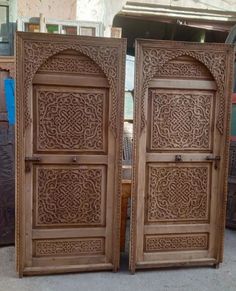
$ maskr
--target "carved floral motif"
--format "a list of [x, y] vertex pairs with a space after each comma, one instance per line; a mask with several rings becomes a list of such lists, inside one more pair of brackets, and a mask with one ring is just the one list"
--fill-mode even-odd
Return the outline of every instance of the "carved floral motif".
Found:
[[176, 251], [193, 250], [207, 249], [208, 247], [208, 235], [206, 234], [192, 234], [186, 235], [188, 234], [181, 235], [176, 234], [172, 235], [149, 235], [145, 237], [145, 251], [148, 252], [172, 251]]
[[170, 62], [163, 66], [160, 71], [158, 71], [156, 76], [154, 77], [168, 77], [168, 78], [172, 77], [177, 78], [190, 78], [199, 79], [210, 78], [211, 76], [208, 70], [201, 63], [187, 62], [181, 61], [183, 62], [174, 61], [176, 62]]
[[190, 91], [189, 92], [181, 93], [181, 91], [169, 92], [165, 90], [164, 92], [157, 89], [150, 92], [152, 103], [151, 138], [151, 149], [155, 150], [160, 149], [183, 149], [187, 148], [194, 149], [210, 149], [211, 133], [211, 118], [213, 97], [213, 93], [194, 93]]
[[102, 238], [82, 238], [81, 239], [77, 239], [43, 240], [36, 240], [35, 243], [35, 255], [39, 257], [50, 256], [68, 256], [95, 255], [104, 254], [104, 239]]
[[186, 220], [186, 222], [191, 223], [195, 220], [206, 220], [208, 217], [208, 189], [209, 171], [207, 167], [157, 167], [154, 166], [150, 167], [149, 182], [149, 190], [146, 203], [146, 216], [149, 223], [160, 221], [181, 221]]
[[66, 224], [95, 225], [102, 223], [102, 200], [102, 169], [85, 169], [81, 168], [77, 169], [53, 169], [39, 168], [37, 177], [38, 181], [38, 189], [36, 199], [37, 210], [36, 225], [55, 225]]
[[95, 74], [102, 74], [101, 70], [91, 59], [87, 58], [84, 59], [72, 56], [61, 55], [57, 55], [51, 58], [50, 58], [40, 67], [40, 71], [45, 72], [59, 72], [68, 73]]
[[100, 151], [104, 150], [104, 139], [105, 139], [103, 131], [105, 126], [104, 121], [105, 97], [105, 91], [96, 92], [92, 91], [57, 91], [37, 90], [38, 124], [37, 144], [38, 150], [85, 150]]

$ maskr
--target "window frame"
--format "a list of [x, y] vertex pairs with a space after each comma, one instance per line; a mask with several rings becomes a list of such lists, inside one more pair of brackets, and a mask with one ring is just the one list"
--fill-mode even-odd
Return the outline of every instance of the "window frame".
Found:
[[[46, 25], [58, 25], [58, 32], [59, 34], [63, 34], [63, 26], [77, 27], [77, 35], [81, 35], [80, 33], [80, 29], [84, 27], [93, 28], [95, 28], [95, 36], [104, 36], [104, 31], [103, 26], [101, 22], [83, 21], [62, 20], [53, 19], [46, 19], [45, 24]], [[20, 31], [25, 31], [26, 27], [26, 24], [30, 23], [34, 24], [38, 24], [41, 22], [40, 21], [39, 17], [32, 17], [34, 18], [26, 17], [19, 17], [17, 21], [17, 30]]]
[[9, 44], [10, 40], [10, 10], [9, 3], [10, 5], [9, 1], [2, 1], [0, 0], [0, 7], [5, 7], [6, 9], [6, 17], [7, 23], [6, 21], [7, 29], [7, 38], [2, 40], [1, 39], [0, 37], [0, 44]]

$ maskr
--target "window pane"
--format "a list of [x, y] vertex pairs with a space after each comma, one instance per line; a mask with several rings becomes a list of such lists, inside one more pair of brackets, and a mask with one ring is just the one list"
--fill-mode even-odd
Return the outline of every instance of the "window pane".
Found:
[[8, 7], [6, 6], [0, 6], [0, 42], [4, 42], [8, 41], [9, 36], [9, 32], [8, 27], [9, 27], [8, 14]]
[[80, 35], [96, 36], [96, 28], [94, 27], [80, 27]]
[[63, 25], [62, 28], [62, 34], [75, 35], [77, 35], [77, 27], [75, 26], [67, 26]]
[[125, 109], [124, 116], [125, 120], [133, 119], [133, 97], [131, 93], [132, 92], [125, 92]]
[[58, 25], [51, 24], [47, 24], [46, 26], [48, 34], [49, 33], [59, 33], [59, 29]]
[[28, 32], [39, 32], [40, 29], [39, 24], [31, 23], [25, 23], [25, 31]]

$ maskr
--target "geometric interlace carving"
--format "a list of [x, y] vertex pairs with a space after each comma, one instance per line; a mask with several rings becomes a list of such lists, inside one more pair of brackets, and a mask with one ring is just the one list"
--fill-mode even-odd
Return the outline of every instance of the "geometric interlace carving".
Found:
[[37, 177], [38, 179], [38, 188], [36, 200], [37, 208], [36, 221], [37, 225], [78, 224], [88, 225], [101, 224], [102, 208], [101, 210], [102, 196], [102, 169], [86, 169], [82, 168], [72, 169], [53, 169], [39, 168]]
[[152, 112], [151, 139], [152, 137], [151, 146], [152, 149], [184, 149], [188, 148], [193, 149], [210, 149], [211, 118], [213, 95], [212, 93], [195, 93], [191, 92], [181, 93], [179, 91], [173, 92], [161, 92], [157, 90], [151, 90], [152, 102]]
[[208, 211], [208, 183], [209, 175], [207, 167], [155, 167], [150, 167], [149, 184], [149, 189], [146, 206], [147, 220], [149, 222], [162, 221], [166, 221], [170, 220], [174, 221], [191, 220], [192, 223], [195, 220], [203, 220], [207, 219]]
[[103, 132], [104, 120], [105, 93], [101, 91], [99, 92], [82, 92], [72, 91], [60, 92], [41, 90], [37, 92], [38, 114], [38, 129], [37, 146], [38, 150], [90, 150], [94, 151], [103, 150], [104, 142]]

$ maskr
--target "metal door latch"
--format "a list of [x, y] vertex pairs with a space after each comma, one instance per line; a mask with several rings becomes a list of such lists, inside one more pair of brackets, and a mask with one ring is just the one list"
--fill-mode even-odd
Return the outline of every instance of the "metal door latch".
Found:
[[72, 157], [72, 163], [77, 163], [78, 161], [77, 157], [75, 156], [76, 157]]
[[181, 162], [182, 160], [182, 156], [180, 155], [175, 155], [175, 162]]
[[217, 169], [218, 169], [218, 164], [221, 159], [221, 157], [219, 156], [214, 156], [216, 157], [212, 156], [208, 156], [207, 155], [206, 160], [211, 161], [215, 162], [214, 163], [214, 168]]
[[25, 170], [26, 172], [30, 172], [31, 168], [31, 164], [34, 163], [36, 163], [41, 162], [41, 158], [39, 157], [26, 157], [25, 160]]

